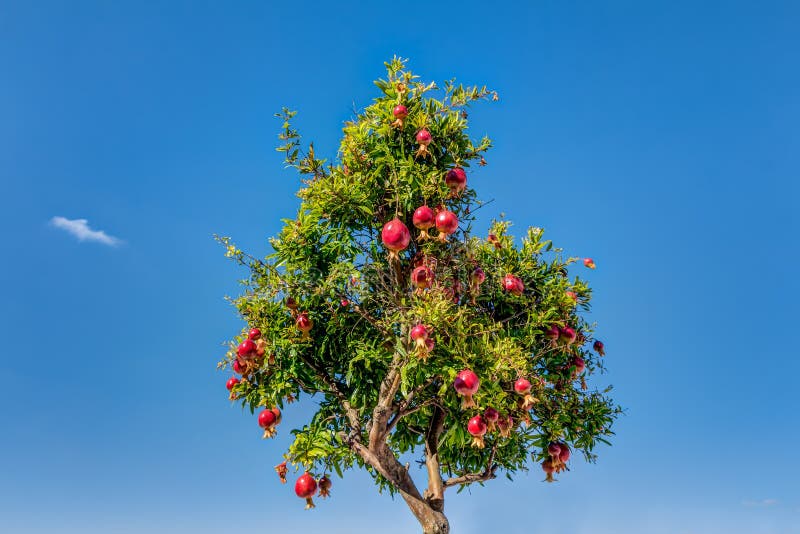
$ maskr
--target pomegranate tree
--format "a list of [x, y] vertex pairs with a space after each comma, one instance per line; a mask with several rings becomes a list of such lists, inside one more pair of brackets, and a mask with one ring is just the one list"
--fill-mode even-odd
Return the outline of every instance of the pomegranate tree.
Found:
[[[380, 488], [402, 498], [427, 534], [450, 533], [444, 506], [447, 491], [489, 482], [499, 475], [543, 469], [547, 480], [578, 465], [572, 452], [592, 462], [599, 444], [606, 443], [619, 409], [607, 395], [608, 387], [597, 379], [604, 367], [604, 345], [594, 338], [594, 318], [587, 317], [593, 292], [583, 277], [595, 266], [554, 246], [537, 227], [514, 239], [508, 221], [494, 221], [478, 235], [472, 233], [480, 204], [475, 187], [466, 187], [467, 175], [473, 184], [492, 177], [483, 170], [491, 140], [468, 137], [466, 106], [495, 96], [490, 90], [447, 82], [440, 87], [415, 78], [400, 60], [393, 60], [373, 102], [344, 125], [342, 141], [331, 160], [321, 160], [292, 126], [294, 112], [284, 109], [281, 152], [304, 179], [297, 213], [269, 243], [271, 250], [262, 258], [242, 252], [227, 238], [220, 238], [228, 255], [246, 271], [243, 294], [233, 301], [244, 321], [222, 360], [230, 398], [250, 412], [266, 437], [274, 436], [279, 425], [290, 424], [285, 449], [272, 440], [265, 447], [280, 481], [294, 480], [296, 494], [312, 508], [314, 496], [328, 496], [333, 475], [343, 476], [351, 469], [364, 467]], [[512, 509], [494, 515], [497, 530], [514, 531], [518, 522]], [[308, 406], [304, 410], [280, 411], [295, 399]], [[336, 498], [357, 499], [356, 495], [337, 494]]]

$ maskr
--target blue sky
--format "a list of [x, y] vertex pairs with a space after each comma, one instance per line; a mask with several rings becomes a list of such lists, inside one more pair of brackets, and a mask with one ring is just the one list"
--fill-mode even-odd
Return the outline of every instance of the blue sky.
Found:
[[[404, 504], [376, 494], [363, 473], [334, 480], [333, 498], [310, 513], [272, 471], [286, 444], [286, 427], [306, 413], [302, 407], [289, 408], [278, 440], [262, 442], [254, 418], [227, 403], [225, 375], [215, 370], [222, 342], [241, 326], [222, 296], [236, 293], [239, 273], [210, 238], [214, 232], [233, 236], [244, 249], [266, 254], [266, 240], [296, 208], [298, 182], [273, 149], [279, 124], [271, 116], [284, 105], [299, 110], [298, 126], [320, 153], [333, 154], [343, 121], [372, 98], [383, 61], [399, 53], [426, 79], [486, 83], [500, 92], [501, 102], [474, 109], [471, 126], [476, 137], [489, 132], [497, 145], [471, 182], [490, 204], [483, 217], [505, 212], [518, 228], [541, 225], [568, 252], [596, 259], [594, 311], [617, 398], [627, 409], [613, 447], [602, 449], [596, 466], [578, 462], [558, 484], [542, 484], [539, 472], [447, 497], [454, 533], [476, 533], [493, 526], [507, 532], [562, 534], [800, 534], [799, 439], [796, 330], [800, 148], [799, 6], [791, 1], [530, 2], [526, 7], [470, 1], [432, 3], [315, 2], [21, 2], [0, 0], [0, 223], [5, 230], [0, 260], [0, 359], [0, 531], [18, 533], [288, 532], [300, 527], [337, 533], [414, 532], [416, 527]], [[89, 221], [83, 231], [102, 231], [121, 242], [82, 241], [48, 222], [55, 216]]]

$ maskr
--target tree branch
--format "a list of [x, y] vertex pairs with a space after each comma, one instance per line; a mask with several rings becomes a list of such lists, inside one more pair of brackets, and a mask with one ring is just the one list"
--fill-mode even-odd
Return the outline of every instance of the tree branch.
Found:
[[440, 436], [444, 429], [446, 411], [441, 406], [436, 405], [431, 419], [429, 428], [426, 434], [425, 439], [426, 468], [428, 476], [428, 487], [424, 493], [425, 498], [432, 508], [440, 512], [444, 510], [444, 492], [445, 486], [442, 481], [441, 470], [438, 453], [438, 444]]
[[337, 382], [305, 355], [300, 355], [301, 361], [314, 371], [318, 379], [324, 383], [329, 389], [331, 394], [334, 395], [341, 404], [346, 417], [351, 428], [351, 434], [357, 436], [360, 442], [361, 424], [357, 410], [353, 408], [347, 397], [342, 391]]
[[493, 445], [486, 468], [483, 472], [477, 473], [468, 473], [460, 476], [447, 479], [444, 483], [444, 488], [459, 485], [472, 484], [470, 483], [487, 481], [496, 477], [495, 472], [498, 466], [494, 462], [497, 446], [498, 445]]

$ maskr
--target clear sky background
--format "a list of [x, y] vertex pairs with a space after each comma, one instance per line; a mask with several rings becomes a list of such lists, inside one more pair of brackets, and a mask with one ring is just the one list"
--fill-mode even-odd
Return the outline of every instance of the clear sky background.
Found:
[[[242, 326], [222, 296], [237, 293], [239, 272], [210, 235], [232, 235], [243, 248], [260, 255], [268, 252], [266, 239], [296, 210], [298, 181], [274, 150], [279, 124], [271, 115], [285, 105], [299, 110], [297, 125], [322, 155], [334, 154], [342, 122], [377, 93], [371, 82], [394, 53], [411, 59], [410, 67], [427, 80], [458, 79], [497, 88], [502, 100], [475, 108], [470, 130], [495, 138], [488, 165], [470, 176], [482, 199], [496, 199], [482, 214], [486, 219], [505, 211], [520, 234], [527, 225], [541, 226], [571, 254], [595, 257], [593, 318], [607, 347], [608, 380], [628, 413], [619, 421], [613, 447], [602, 447], [596, 466], [578, 460], [558, 484], [544, 484], [539, 470], [447, 498], [454, 534], [494, 531], [560, 534], [800, 534], [800, 486], [797, 322], [800, 143], [800, 5], [796, 2], [688, 1], [378, 2], [70, 2], [0, 0], [0, 284], [0, 533], [192, 533], [255, 532], [408, 533], [417, 528], [404, 504], [377, 494], [363, 473], [334, 480], [333, 497], [311, 512], [272, 472], [287, 443], [287, 429], [305, 415], [302, 407], [287, 408], [278, 440], [262, 442], [255, 418], [227, 402], [226, 374], [215, 370], [224, 342]], [[55, 216], [82, 220], [124, 243], [82, 242], [48, 222]]]

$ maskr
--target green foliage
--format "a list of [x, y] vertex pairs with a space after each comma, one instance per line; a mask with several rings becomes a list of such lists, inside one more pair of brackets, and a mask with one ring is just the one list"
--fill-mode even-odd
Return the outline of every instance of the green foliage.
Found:
[[[583, 316], [590, 308], [591, 291], [586, 281], [568, 275], [568, 266], [576, 261], [544, 238], [542, 229], [530, 228], [518, 248], [508, 232], [510, 223], [496, 220], [491, 228], [494, 240], [471, 235], [469, 226], [480, 203], [471, 187], [455, 198], [443, 180], [449, 168], [482, 165], [491, 140], [474, 141], [467, 135], [467, 106], [477, 101], [498, 99], [494, 91], [447, 82], [442, 89], [419, 81], [398, 58], [387, 64], [388, 79], [375, 82], [381, 94], [346, 125], [334, 165], [317, 158], [311, 144], [305, 151], [291, 121], [295, 113], [284, 108], [280, 151], [285, 154], [285, 163], [303, 175], [302, 202], [295, 220], [285, 220], [282, 232], [270, 241], [274, 252], [262, 260], [248, 256], [222, 237], [228, 255], [249, 269], [245, 293], [234, 301], [248, 328], [258, 326], [267, 345], [267, 356], [233, 391], [248, 408], [282, 406], [286, 400], [311, 395], [320, 407], [308, 423], [292, 431], [295, 438], [286, 457], [311, 472], [342, 472], [355, 466], [367, 467], [381, 486], [394, 492], [397, 486], [368, 466], [352, 445], [354, 439], [367, 444], [382, 385], [394, 366], [399, 370], [399, 384], [391, 400], [385, 439], [394, 455], [424, 454], [425, 438], [437, 410], [444, 412], [445, 422], [437, 443], [442, 473], [455, 477], [494, 468], [512, 474], [544, 459], [548, 442], [563, 441], [592, 461], [597, 442], [605, 443], [619, 410], [603, 391], [587, 388], [586, 378], [604, 369], [600, 357], [589, 349], [594, 328]], [[447, 242], [414, 239], [396, 263], [390, 260], [379, 239], [382, 226], [397, 215], [417, 235], [410, 217], [422, 205], [445, 206], [459, 216], [460, 228]], [[490, 406], [517, 422], [508, 438], [494, 431], [486, 435], [486, 448], [475, 448], [466, 429], [467, 420]], [[471, 368], [482, 380], [475, 398], [479, 408], [463, 410], [452, 384], [457, 372]], [[431, 327], [435, 347], [425, 360], [409, 338], [410, 327], [420, 322]], [[411, 269], [423, 262], [435, 271], [436, 285], [419, 295], [409, 280]], [[290, 297], [314, 320], [309, 339], [304, 339], [285, 300]], [[543, 335], [551, 325], [575, 327], [579, 340], [571, 345], [554, 342]], [[532, 410], [523, 410], [512, 383], [522, 376], [534, 383]], [[415, 135], [423, 127], [433, 136], [428, 157], [418, 156]], [[521, 278], [526, 290], [519, 297], [504, 290], [502, 280], [509, 273]], [[393, 124], [392, 109], [401, 103], [410, 111], [401, 129]], [[247, 329], [234, 339], [221, 365], [231, 365]], [[469, 280], [474, 268], [481, 267], [487, 278], [478, 290]], [[576, 356], [586, 361], [585, 375], [575, 374]], [[347, 415], [348, 407], [358, 415], [355, 420]], [[565, 292], [577, 293], [577, 304]]]

